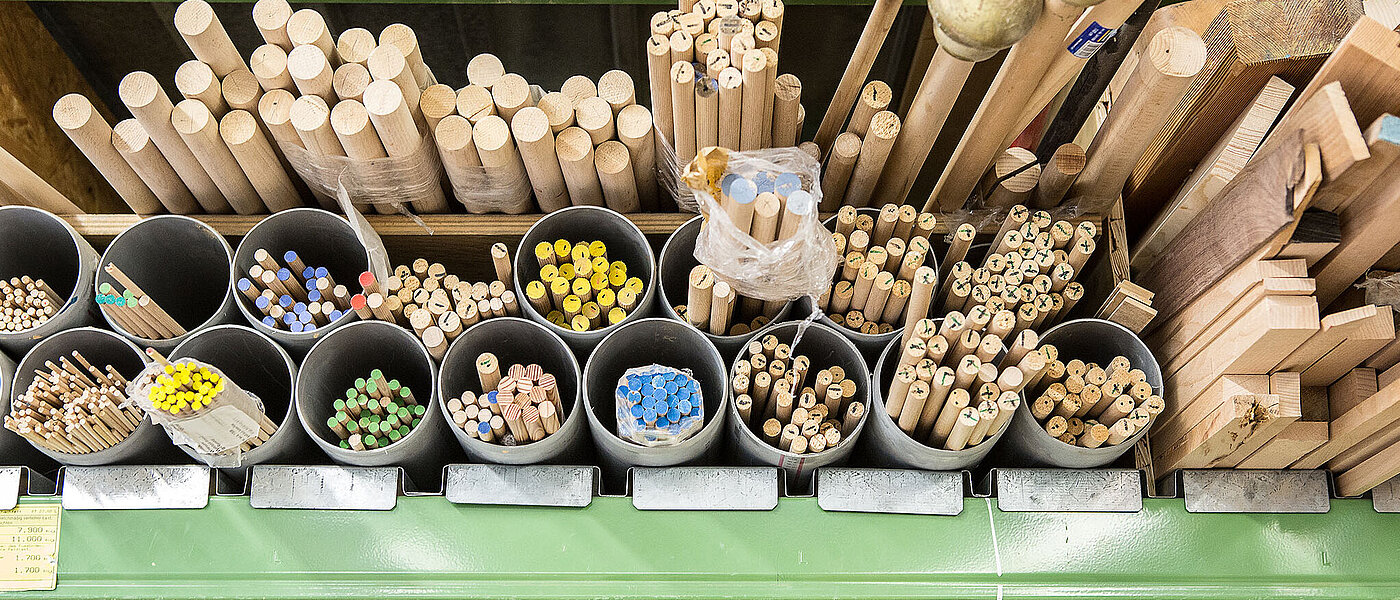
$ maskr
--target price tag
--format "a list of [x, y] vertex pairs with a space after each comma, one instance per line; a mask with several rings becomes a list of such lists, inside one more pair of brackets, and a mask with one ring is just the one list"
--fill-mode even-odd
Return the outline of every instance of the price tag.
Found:
[[666, 467], [662, 468], [638, 467], [633, 470], [633, 493], [634, 507], [641, 510], [774, 510], [778, 503], [778, 486], [777, 471], [770, 467]]
[[60, 505], [55, 503], [20, 505], [10, 510], [0, 511], [0, 591], [51, 590], [56, 589], [59, 527], [62, 510]]
[[296, 466], [288, 465], [254, 465], [252, 472], [250, 490], [250, 503], [253, 508], [265, 509], [380, 510], [390, 510], [396, 507], [399, 469], [394, 467]]

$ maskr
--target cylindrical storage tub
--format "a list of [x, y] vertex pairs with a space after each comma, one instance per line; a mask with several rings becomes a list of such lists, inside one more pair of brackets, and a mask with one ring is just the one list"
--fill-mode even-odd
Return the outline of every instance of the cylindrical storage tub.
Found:
[[[545, 215], [526, 232], [515, 255], [514, 282], [515, 292], [526, 315], [563, 339], [579, 358], [585, 358], [598, 343], [619, 325], [647, 316], [654, 302], [656, 282], [656, 261], [648, 241], [639, 228], [623, 215], [610, 209], [590, 206], [574, 206]], [[539, 279], [540, 265], [535, 256], [534, 248], [541, 241], [553, 242], [563, 239], [570, 243], [600, 241], [606, 245], [608, 261], [623, 261], [627, 266], [628, 275], [640, 279], [644, 286], [635, 307], [620, 323], [579, 333], [552, 323], [529, 302], [525, 287], [528, 282]]]
[[42, 339], [59, 331], [97, 323], [99, 319], [93, 295], [93, 280], [99, 256], [92, 246], [61, 218], [46, 211], [26, 206], [0, 206], [0, 238], [9, 250], [0, 254], [0, 278], [7, 280], [24, 276], [43, 281], [60, 297], [61, 308], [43, 324], [23, 331], [0, 331], [0, 349], [15, 357], [21, 357]]
[[230, 277], [233, 251], [225, 239], [206, 224], [186, 216], [164, 215], [144, 219], [119, 234], [103, 253], [95, 279], [96, 291], [100, 294], [104, 283], [119, 289], [126, 289], [105, 267], [114, 265], [179, 324], [187, 333], [166, 339], [152, 339], [129, 327], [136, 316], [132, 309], [120, 309], [106, 304], [99, 307], [111, 328], [141, 346], [154, 348], [164, 353], [169, 352], [195, 332], [213, 325], [233, 322], [237, 317]]
[[[359, 321], [341, 327], [317, 341], [307, 354], [297, 375], [294, 392], [297, 415], [310, 439], [336, 462], [356, 466], [401, 466], [420, 489], [433, 491], [446, 461], [451, 456], [444, 431], [446, 426], [437, 407], [436, 372], [430, 355], [412, 332], [390, 323], [379, 321]], [[353, 388], [356, 379], [363, 378], [376, 369], [381, 370], [386, 378], [396, 379], [415, 392], [418, 403], [427, 403], [419, 425], [398, 441], [384, 447], [362, 450], [344, 449], [339, 446], [340, 439], [327, 425], [327, 420], [335, 415], [334, 401], [345, 396], [347, 388]]]
[[[902, 336], [903, 322], [895, 323], [895, 330], [886, 333], [876, 334], [862, 333], [835, 323], [826, 312], [827, 307], [816, 307], [812, 298], [803, 298], [798, 301], [797, 316], [804, 316], [819, 308], [822, 313], [818, 321], [830, 327], [852, 341], [869, 365], [878, 360], [880, 354], [891, 341]], [[932, 248], [923, 265], [933, 268], [936, 273], [938, 269], [938, 245], [931, 240]], [[856, 210], [858, 215], [868, 215], [878, 220], [880, 210], [876, 208], [861, 208]], [[833, 216], [822, 222], [829, 231], [834, 231], [837, 217]], [[845, 256], [843, 254], [838, 262], [838, 271], [843, 268]], [[936, 297], [938, 284], [934, 284], [934, 294]], [[891, 271], [887, 267], [884, 271]], [[931, 312], [937, 309], [931, 308]]]
[[[214, 366], [239, 387], [261, 400], [265, 413], [277, 426], [277, 430], [266, 442], [241, 454], [239, 467], [224, 470], [241, 478], [245, 476], [249, 466], [257, 464], [281, 464], [305, 462], [312, 449], [310, 441], [293, 412], [293, 385], [297, 372], [296, 365], [284, 349], [269, 338], [248, 327], [239, 325], [218, 325], [192, 334], [168, 356], [171, 361], [184, 358], [197, 360]], [[206, 457], [185, 446], [178, 446], [198, 461], [207, 462]]]
[[[259, 249], [266, 250], [279, 261], [286, 251], [294, 250], [306, 265], [326, 268], [336, 283], [347, 286], [351, 295], [358, 292], [358, 277], [369, 268], [369, 255], [350, 224], [341, 216], [320, 209], [298, 208], [277, 213], [262, 220], [252, 228], [240, 243], [234, 256], [232, 280], [235, 284], [255, 263], [254, 254]], [[240, 310], [257, 331], [270, 337], [288, 349], [294, 357], [302, 356], [321, 338], [336, 328], [355, 320], [354, 311], [346, 309], [339, 320], [312, 331], [297, 333], [268, 326], [261, 321], [263, 316], [247, 297], [235, 291], [235, 298]]]
[[1010, 428], [1009, 424], [990, 434], [977, 445], [956, 451], [932, 447], [916, 439], [901, 429], [893, 418], [888, 415], [884, 395], [894, 377], [903, 340], [894, 338], [880, 356], [872, 375], [868, 424], [863, 452], [872, 463], [890, 467], [945, 471], [954, 471], [975, 467], [990, 453], [1005, 432]]
[[[37, 470], [46, 471], [53, 467], [53, 462], [38, 452], [36, 448], [19, 435], [7, 429], [0, 428], [0, 466], [28, 466]], [[12, 386], [17, 365], [5, 353], [0, 353], [0, 411], [7, 415], [9, 411]]]
[[[689, 276], [692, 269], [701, 263], [694, 256], [695, 244], [703, 223], [703, 217], [697, 216], [684, 224], [669, 237], [660, 254], [658, 278], [661, 310], [665, 317], [689, 324], [686, 320], [676, 313], [675, 306], [686, 303], [689, 291]], [[765, 333], [774, 326], [790, 317], [797, 302], [791, 301], [786, 303], [768, 324], [746, 334], [734, 335], [716, 335], [706, 331], [700, 331], [718, 350], [725, 360], [731, 360], [752, 337]]]
[[[584, 387], [589, 427], [601, 458], [605, 479], [614, 486], [625, 480], [626, 470], [633, 466], [673, 466], [713, 460], [723, 434], [723, 426], [729, 401], [726, 367], [718, 351], [696, 329], [672, 320], [653, 318], [636, 321], [620, 327], [601, 342], [590, 357], [584, 370]], [[700, 430], [678, 444], [658, 447], [649, 447], [618, 437], [615, 392], [626, 370], [653, 364], [687, 371], [701, 386], [704, 423]]]
[[475, 362], [482, 353], [491, 353], [497, 357], [500, 374], [504, 376], [510, 365], [540, 364], [544, 372], [555, 376], [559, 395], [566, 409], [557, 431], [538, 441], [514, 446], [507, 446], [475, 438], [452, 422], [445, 407], [441, 409], [449, 428], [471, 460], [480, 462], [517, 465], [540, 464], [581, 464], [587, 457], [585, 418], [581, 415], [581, 374], [573, 352], [563, 340], [540, 324], [520, 318], [504, 317], [483, 321], [460, 335], [452, 344], [444, 358], [438, 392], [443, 399], [459, 398], [466, 390], [478, 395], [483, 393]]
[[[129, 381], [144, 368], [146, 361], [144, 353], [133, 343], [110, 331], [85, 327], [61, 332], [42, 340], [19, 362], [14, 380], [7, 396], [6, 415], [16, 399], [28, 389], [39, 369], [47, 371], [46, 362], [58, 363], [62, 357], [73, 361], [72, 352], [77, 351], [95, 367], [104, 371], [108, 364]], [[66, 453], [35, 445], [40, 452], [65, 465], [92, 466], [119, 464], [167, 463], [178, 455], [164, 431], [147, 417], [142, 419], [135, 429], [118, 443], [102, 450], [81, 454]]]
[[[997, 466], [1044, 466], [1070, 468], [1093, 468], [1108, 465], [1130, 450], [1151, 429], [1150, 425], [1141, 429], [1120, 444], [1090, 449], [1065, 443], [1049, 435], [1036, 421], [1029, 408], [1031, 401], [1024, 401], [1020, 406], [997, 453], [989, 462]], [[1160, 395], [1164, 389], [1160, 368], [1150, 350], [1133, 332], [1114, 322], [1098, 319], [1080, 319], [1059, 324], [1040, 336], [1040, 345], [1054, 345], [1059, 351], [1059, 360], [1066, 362], [1076, 359], [1105, 365], [1118, 355], [1128, 358], [1133, 367], [1143, 371], [1154, 393]]]
[[[789, 491], [809, 489], [815, 469], [826, 466], [836, 466], [846, 462], [860, 437], [862, 429], [868, 420], [870, 372], [863, 357], [851, 341], [828, 326], [814, 323], [806, 328], [798, 346], [792, 349], [793, 356], [806, 355], [811, 361], [810, 374], [835, 365], [845, 370], [846, 378], [854, 381], [857, 389], [851, 401], [866, 403], [866, 409], [859, 422], [850, 434], [842, 437], [838, 444], [817, 454], [797, 454], [779, 449], [765, 442], [740, 417], [734, 402], [729, 402], [729, 430], [737, 460], [744, 464], [777, 466], [785, 469]], [[791, 344], [803, 322], [787, 322], [779, 325], [765, 334], [777, 336], [779, 342]], [[744, 358], [742, 354], [730, 364], [727, 380], [733, 377], [737, 363]]]

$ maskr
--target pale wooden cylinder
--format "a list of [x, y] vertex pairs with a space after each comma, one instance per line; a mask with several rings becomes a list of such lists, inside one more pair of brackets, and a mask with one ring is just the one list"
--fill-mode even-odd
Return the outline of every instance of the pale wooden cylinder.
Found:
[[264, 214], [267, 210], [257, 192], [219, 134], [217, 121], [205, 105], [197, 100], [184, 100], [175, 106], [171, 119], [172, 124], [238, 214]]
[[[332, 83], [334, 95], [341, 100], [351, 100], [362, 101], [364, 91], [373, 79], [367, 68], [360, 64], [347, 62], [334, 70]], [[453, 93], [453, 102], [455, 111], [455, 93]]]
[[874, 116], [868, 132], [863, 141], [859, 157], [853, 170], [844, 199], [845, 204], [857, 207], [868, 206], [874, 189], [901, 128], [901, 124], [897, 116], [888, 111], [882, 111]]
[[695, 74], [693, 66], [687, 62], [676, 62], [671, 69], [671, 92], [673, 112], [673, 125], [675, 129], [674, 150], [679, 165], [682, 170], [697, 154], [695, 127]]
[[370, 120], [368, 111], [361, 102], [354, 100], [341, 100], [330, 112], [330, 125], [347, 157], [359, 160], [371, 160], [388, 156]]
[[696, 86], [696, 133], [697, 151], [705, 148], [718, 145], [719, 115], [719, 92], [717, 82], [708, 76], [702, 76], [697, 79]]
[[742, 74], [740, 70], [731, 66], [721, 70], [718, 81], [720, 99], [719, 106], [719, 135], [718, 146], [734, 150], [739, 149], [742, 108]]
[[604, 199], [601, 184], [596, 167], [592, 141], [589, 133], [578, 127], [569, 127], [559, 133], [556, 143], [556, 150], [564, 178], [574, 205], [604, 206]]
[[[390, 81], [374, 81], [364, 92], [365, 106], [370, 115], [370, 119], [389, 157], [411, 156], [422, 146], [422, 136], [397, 84]], [[433, 186], [412, 202], [415, 211], [421, 213], [432, 213], [447, 212], [448, 205], [440, 186]]]
[[527, 107], [520, 110], [512, 121], [511, 127], [538, 203], [544, 212], [552, 212], [569, 206], [571, 202], [556, 152], [554, 136], [550, 128], [547, 115], [537, 107]]
[[652, 115], [644, 106], [635, 104], [624, 108], [617, 116], [617, 131], [619, 139], [629, 150], [629, 156], [636, 184], [641, 210], [651, 212], [658, 210], [659, 206], [655, 167], [655, 148]]
[[472, 124], [461, 115], [449, 115], [441, 120], [434, 131], [439, 154], [448, 177], [453, 182], [454, 188], [471, 189], [479, 179], [482, 171], [482, 163], [474, 143]]
[[516, 112], [528, 106], [533, 106], [528, 83], [522, 76], [514, 73], [509, 73], [499, 78], [491, 88], [491, 94], [498, 115], [508, 123], [512, 120]]
[[367, 66], [373, 79], [377, 81], [390, 81], [397, 85], [412, 118], [421, 126], [426, 124], [420, 109], [421, 89], [406, 58], [398, 47], [381, 43], [370, 55]]
[[289, 51], [293, 46], [287, 34], [287, 25], [293, 11], [286, 0], [258, 0], [254, 5], [252, 12], [253, 21], [266, 43], [275, 45]]
[[851, 132], [844, 132], [837, 136], [833, 145], [822, 181], [823, 198], [820, 207], [823, 212], [834, 212], [843, 204], [851, 176], [861, 152], [862, 142], [860, 136]]
[[793, 74], [783, 74], [777, 78], [774, 94], [772, 147], [791, 147], [796, 145], [800, 134], [799, 125], [799, 114], [802, 86], [800, 80]]
[[658, 130], [666, 139], [673, 139], [674, 131], [672, 118], [670, 74], [671, 65], [668, 39], [660, 35], [652, 35], [648, 40], [646, 46], [648, 62], [648, 70], [652, 109]]
[[268, 209], [273, 213], [302, 206], [301, 198], [293, 182], [284, 169], [271, 145], [264, 136], [255, 117], [247, 111], [235, 110], [226, 115], [220, 123], [219, 129], [221, 137]]
[[334, 93], [333, 80], [333, 70], [327, 56], [319, 47], [312, 45], [305, 45], [294, 48], [288, 56], [288, 71], [301, 94], [318, 96], [328, 104], [334, 103], [337, 99]]
[[277, 89], [267, 91], [258, 102], [258, 116], [267, 127], [274, 140], [282, 147], [291, 147], [306, 148], [291, 121], [291, 111], [296, 99], [289, 91]]
[[220, 86], [223, 99], [228, 105], [230, 110], [242, 110], [253, 112], [257, 111], [257, 104], [262, 94], [262, 89], [256, 78], [250, 71], [238, 70], [231, 73], [224, 78]]
[[424, 89], [419, 99], [420, 110], [430, 130], [435, 128], [442, 118], [456, 113], [456, 92], [449, 86], [441, 84], [434, 84]]
[[112, 128], [86, 97], [79, 94], [67, 94], [54, 105], [53, 114], [54, 120], [132, 209], [137, 214], [157, 214], [165, 211], [157, 197], [114, 147], [112, 140]]
[[601, 76], [597, 84], [599, 97], [606, 101], [612, 109], [614, 116], [624, 108], [635, 103], [635, 88], [632, 78], [623, 70], [610, 70]]
[[415, 79], [423, 88], [438, 82], [424, 61], [416, 34], [413, 29], [403, 23], [395, 23], [385, 27], [381, 32], [379, 38], [380, 45], [391, 45], [399, 49], [407, 61]]
[[250, 60], [250, 68], [263, 90], [283, 89], [291, 91], [296, 89], [295, 84], [287, 68], [288, 55], [286, 51], [277, 45], [266, 44], [254, 50]]
[[330, 108], [320, 96], [309, 95], [297, 98], [290, 107], [290, 122], [299, 138], [303, 147], [315, 154], [330, 156], [347, 156], [330, 124]]
[[481, 53], [471, 59], [467, 67], [467, 76], [470, 84], [482, 87], [489, 91], [496, 82], [506, 74], [502, 63], [499, 58], [489, 53]]
[[217, 117], [227, 113], [229, 108], [223, 97], [220, 80], [208, 65], [197, 60], [191, 60], [184, 63], [176, 70], [175, 81], [177, 89], [185, 98], [200, 100]]
[[618, 141], [611, 140], [598, 145], [595, 151], [595, 162], [607, 207], [618, 212], [629, 213], [638, 211], [640, 207], [635, 180], [633, 176], [627, 147]]
[[113, 129], [112, 142], [115, 148], [166, 208], [173, 214], [191, 214], [200, 212], [200, 207], [190, 191], [155, 145], [139, 122], [134, 119], [120, 121]]
[[761, 147], [763, 137], [762, 133], [765, 123], [763, 116], [765, 97], [768, 93], [766, 77], [767, 65], [767, 58], [761, 50], [749, 50], [742, 58], [743, 72], [741, 124], [739, 150], [755, 150]]
[[889, 85], [882, 81], [875, 80], [866, 84], [862, 90], [853, 109], [846, 130], [861, 136], [865, 136], [874, 115], [880, 111], [887, 110], [892, 98], [892, 91]]
[[84, 214], [83, 210], [54, 188], [7, 151], [0, 146], [0, 187], [12, 193], [26, 205], [37, 207], [59, 215]]
[[373, 33], [363, 28], [353, 28], [342, 31], [336, 42], [336, 52], [342, 62], [342, 66], [346, 64], [357, 64], [363, 67], [367, 67], [367, 63], [371, 53], [378, 45]]
[[595, 96], [580, 101], [575, 110], [575, 123], [589, 133], [595, 146], [615, 137], [615, 125], [613, 113], [608, 103], [600, 97]]
[[[1034, 154], [1025, 148], [1013, 147], [1005, 150], [997, 159], [988, 175], [987, 187], [991, 190], [988, 194], [986, 204], [992, 207], [1004, 208], [1025, 202], [1036, 185], [1040, 177], [1041, 171]], [[1033, 165], [998, 183], [993, 183], [1028, 165]]]
[[484, 118], [496, 114], [495, 104], [488, 89], [479, 85], [471, 84], [457, 91], [457, 112], [474, 125]]
[[248, 69], [241, 56], [208, 2], [204, 0], [185, 0], [176, 10], [174, 18], [175, 26], [197, 59], [209, 65], [218, 77], [222, 77], [237, 69]]
[[119, 86], [119, 96], [196, 199], [207, 214], [223, 214], [234, 211], [219, 189], [170, 122], [174, 106], [157, 80], [149, 73], [137, 71], [125, 76]]
[[906, 135], [901, 136], [892, 150], [874, 202], [878, 205], [904, 202], [951, 111], [975, 63], [960, 59], [947, 52], [941, 46], [936, 49], [907, 111], [905, 121], [908, 125]]
[[567, 79], [562, 85], [560, 91], [569, 98], [573, 105], [577, 108], [578, 103], [585, 99], [593, 97], [598, 95], [595, 83], [587, 77], [582, 75], [575, 75]]
[[[526, 178], [523, 162], [513, 141], [508, 124], [501, 117], [493, 115], [484, 118], [474, 126], [473, 138], [486, 173], [496, 182], [504, 183], [519, 181]], [[497, 209], [512, 214], [528, 213], [533, 207], [528, 194], [519, 199], [507, 199], [511, 202]]]
[[776, 50], [769, 48], [757, 48], [764, 53], [766, 61], [765, 74], [765, 86], [763, 116], [762, 140], [761, 147], [765, 148], [772, 147], [773, 113], [775, 100], [776, 80], [778, 76], [778, 56]]
[[575, 124], [575, 114], [573, 103], [561, 92], [551, 92], [542, 96], [537, 105], [546, 115], [552, 132], [556, 134]]
[[1074, 143], [1066, 143], [1058, 148], [1044, 167], [1034, 195], [1032, 206], [1038, 209], [1047, 209], [1058, 205], [1085, 166], [1086, 158], [1084, 150]]
[[287, 27], [288, 36], [294, 46], [311, 45], [316, 46], [333, 66], [337, 66], [340, 62], [337, 53], [335, 43], [323, 17], [320, 13], [312, 9], [302, 9], [296, 11], [289, 19]]

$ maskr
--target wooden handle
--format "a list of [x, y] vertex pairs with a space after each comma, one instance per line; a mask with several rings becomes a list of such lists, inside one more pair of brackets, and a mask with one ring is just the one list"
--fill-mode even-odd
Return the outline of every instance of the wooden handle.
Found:
[[223, 97], [220, 80], [208, 65], [197, 60], [191, 60], [184, 63], [176, 70], [175, 81], [177, 89], [185, 98], [199, 100], [204, 103], [216, 117], [221, 116], [228, 111], [228, 107]]
[[641, 206], [641, 210], [648, 212], [657, 211], [659, 207], [655, 167], [655, 149], [652, 114], [646, 107], [634, 104], [621, 109], [617, 116], [617, 132], [619, 140], [627, 146]]
[[592, 141], [589, 133], [578, 127], [569, 127], [559, 133], [556, 142], [556, 150], [573, 205], [604, 206], [603, 192], [596, 167]]
[[1075, 143], [1066, 143], [1057, 148], [1050, 160], [1042, 170], [1032, 203], [1033, 208], [1047, 209], [1058, 205], [1085, 166], [1085, 151]]
[[608, 208], [625, 213], [639, 211], [640, 205], [636, 184], [632, 174], [630, 159], [627, 147], [620, 142], [612, 140], [598, 145], [595, 150], [595, 162], [602, 188], [605, 201]]
[[894, 113], [883, 111], [875, 115], [862, 145], [860, 155], [852, 172], [851, 179], [846, 192], [844, 202], [852, 206], [861, 207], [869, 205], [872, 195], [891, 150], [901, 129], [901, 123]]
[[[855, 48], [824, 115], [814, 140], [825, 152], [831, 147], [857, 96], [902, 5], [898, 0], [877, 0], [874, 5]], [[955, 97], [960, 84], [952, 88], [952, 94]]]
[[266, 214], [267, 208], [219, 134], [217, 121], [207, 107], [197, 100], [184, 100], [175, 106], [171, 119], [172, 124], [238, 214]]
[[257, 78], [260, 85], [264, 90], [283, 89], [290, 91], [295, 91], [295, 83], [292, 79], [287, 69], [288, 56], [287, 51], [277, 45], [267, 44], [256, 49], [250, 57], [250, 70]]
[[148, 73], [137, 71], [125, 76], [119, 86], [119, 96], [197, 200], [206, 213], [223, 214], [234, 211], [216, 185], [195, 157], [171, 123], [173, 104], [157, 80]]
[[174, 18], [175, 26], [197, 59], [209, 65], [218, 77], [222, 77], [237, 69], [248, 69], [241, 56], [208, 2], [204, 0], [185, 0], [176, 10]]
[[295, 186], [283, 167], [277, 154], [263, 134], [255, 117], [247, 111], [235, 110], [226, 115], [220, 123], [219, 130], [221, 137], [268, 209], [273, 212], [299, 207], [303, 204]]
[[512, 122], [511, 127], [538, 203], [544, 212], [551, 212], [570, 206], [571, 203], [556, 152], [555, 141], [547, 115], [537, 107], [526, 107], [518, 112]]
[[[116, 149], [172, 214], [191, 214], [200, 212], [200, 207], [189, 190], [151, 140], [144, 128], [134, 119], [128, 119], [118, 123], [113, 129], [112, 143]], [[10, 183], [7, 176], [5, 182]]]
[[[935, 51], [905, 116], [906, 133], [899, 138], [891, 152], [879, 189], [874, 199], [874, 204], [903, 203], [923, 166], [975, 63], [957, 58], [940, 47]], [[923, 210], [932, 212], [928, 206]]]
[[142, 215], [164, 213], [164, 207], [156, 196], [114, 147], [112, 139], [112, 128], [86, 97], [79, 94], [69, 94], [59, 99], [53, 110], [53, 118], [59, 126], [106, 179], [134, 212]]

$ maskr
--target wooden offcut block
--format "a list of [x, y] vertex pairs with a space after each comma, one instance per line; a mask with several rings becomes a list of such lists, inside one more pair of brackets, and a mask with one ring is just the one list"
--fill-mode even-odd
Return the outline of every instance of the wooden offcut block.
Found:
[[1391, 382], [1343, 413], [1332, 411], [1331, 436], [1329, 442], [1306, 456], [1293, 466], [1296, 468], [1319, 468], [1349, 449], [1395, 424], [1400, 418], [1400, 376], [1393, 374], [1399, 367], [1391, 367], [1380, 378]]
[[1280, 469], [1287, 468], [1304, 456], [1329, 440], [1329, 418], [1327, 389], [1320, 387], [1303, 387], [1301, 393], [1301, 416], [1282, 430], [1262, 447], [1235, 466], [1241, 469]]

